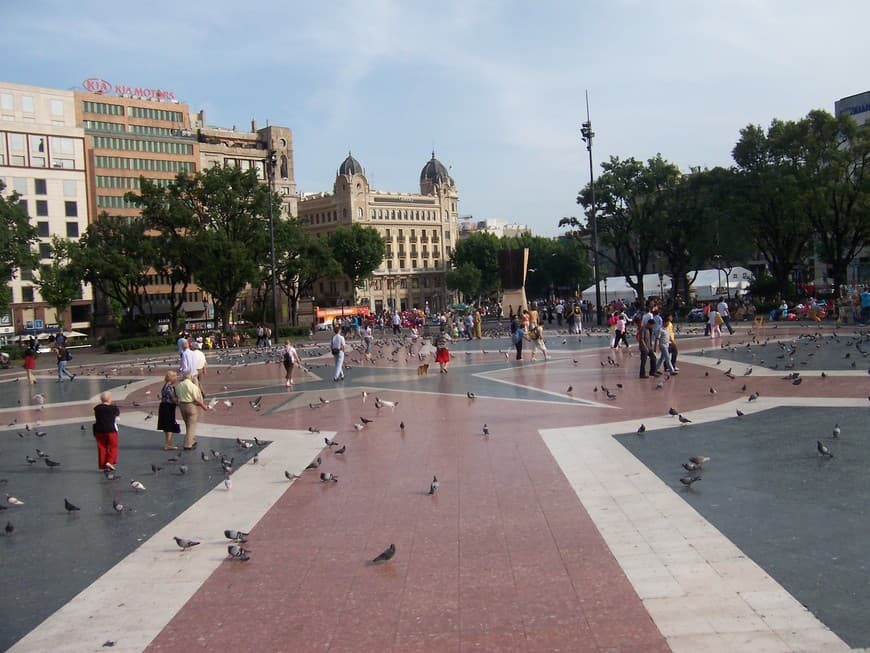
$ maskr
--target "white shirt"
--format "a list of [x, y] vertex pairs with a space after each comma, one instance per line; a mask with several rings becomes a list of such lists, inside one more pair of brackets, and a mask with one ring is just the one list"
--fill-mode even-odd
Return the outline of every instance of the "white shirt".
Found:
[[727, 303], [724, 300], [717, 305], [717, 309], [718, 313], [724, 317], [729, 317], [730, 315]]
[[193, 350], [188, 348], [183, 351], [181, 355], [181, 363], [180, 370], [183, 376], [184, 372], [189, 372], [191, 376], [196, 376], [197, 372], [196, 361]]
[[345, 339], [340, 333], [336, 333], [332, 338], [331, 343], [331, 349], [336, 350], [342, 350], [345, 345]]
[[189, 350], [194, 363], [194, 369], [198, 374], [206, 365], [206, 358], [204, 353], [198, 349], [193, 350]]

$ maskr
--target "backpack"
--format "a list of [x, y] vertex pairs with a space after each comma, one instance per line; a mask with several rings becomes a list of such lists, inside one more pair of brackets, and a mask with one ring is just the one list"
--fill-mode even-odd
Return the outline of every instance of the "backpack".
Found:
[[290, 352], [285, 350], [283, 354], [283, 362], [285, 365], [289, 365], [292, 363], [292, 359], [290, 353]]

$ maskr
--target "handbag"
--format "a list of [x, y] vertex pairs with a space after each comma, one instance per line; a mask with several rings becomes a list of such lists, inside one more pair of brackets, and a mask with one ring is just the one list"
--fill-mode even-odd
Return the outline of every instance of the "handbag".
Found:
[[718, 325], [722, 325], [724, 324], [724, 320], [722, 316], [719, 314], [717, 314], [716, 317], [716, 324]]

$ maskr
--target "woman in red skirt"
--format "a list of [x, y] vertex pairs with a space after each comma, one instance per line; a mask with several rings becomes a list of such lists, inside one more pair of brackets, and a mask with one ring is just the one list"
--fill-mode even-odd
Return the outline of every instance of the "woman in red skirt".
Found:
[[447, 365], [450, 361], [450, 354], [447, 348], [447, 344], [450, 338], [446, 332], [444, 324], [440, 326], [439, 332], [435, 339], [436, 355], [435, 360], [440, 364], [440, 373], [447, 373]]

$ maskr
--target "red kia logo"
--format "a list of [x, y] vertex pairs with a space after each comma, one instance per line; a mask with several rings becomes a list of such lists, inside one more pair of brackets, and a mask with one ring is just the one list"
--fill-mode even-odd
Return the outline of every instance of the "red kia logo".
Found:
[[111, 85], [106, 81], [100, 78], [89, 78], [83, 81], [82, 86], [88, 91], [94, 93], [108, 93], [111, 89]]

